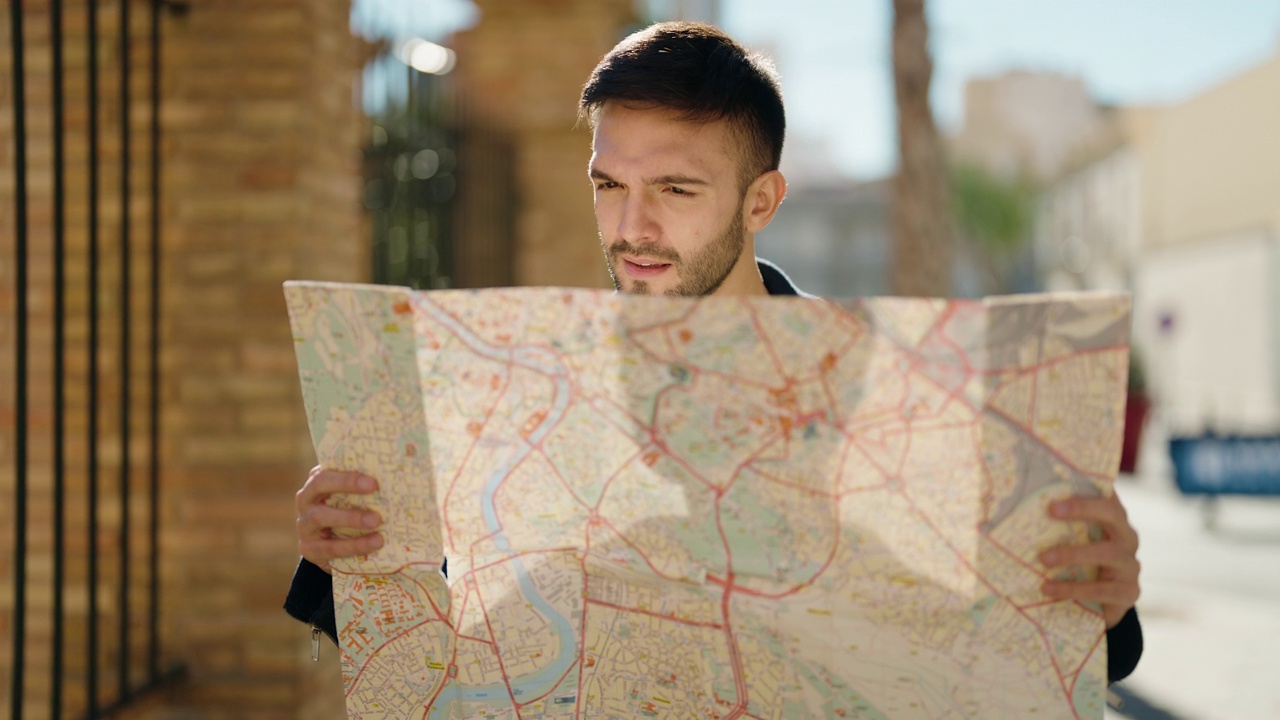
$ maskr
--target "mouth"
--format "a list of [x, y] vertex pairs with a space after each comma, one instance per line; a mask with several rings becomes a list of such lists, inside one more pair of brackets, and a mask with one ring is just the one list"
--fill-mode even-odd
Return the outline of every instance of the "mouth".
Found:
[[638, 258], [623, 258], [623, 266], [628, 275], [634, 278], [641, 279], [646, 279], [658, 277], [672, 268], [672, 264], [668, 263]]

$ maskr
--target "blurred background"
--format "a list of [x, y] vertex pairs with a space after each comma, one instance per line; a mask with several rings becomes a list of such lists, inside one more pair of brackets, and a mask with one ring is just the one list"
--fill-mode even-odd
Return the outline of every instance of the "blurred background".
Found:
[[574, 123], [578, 90], [598, 58], [628, 33], [658, 19], [715, 22], [778, 65], [790, 124], [783, 164], [790, 195], [757, 246], [808, 291], [824, 295], [924, 294], [961, 296], [1057, 290], [1120, 290], [1134, 293], [1133, 343], [1124, 458], [1117, 487], [1143, 539], [1145, 655], [1133, 678], [1113, 688], [1112, 718], [1280, 718], [1280, 501], [1280, 85], [1280, 1], [1037, 0], [349, 0], [11, 0], [2, 27], [8, 50], [0, 63], [0, 507], [0, 694], [12, 718], [344, 718], [336, 650], [325, 641], [313, 663], [310, 632], [279, 609], [297, 556], [292, 496], [313, 463], [280, 283], [296, 278], [449, 288], [520, 284], [607, 286], [585, 173], [591, 134]]

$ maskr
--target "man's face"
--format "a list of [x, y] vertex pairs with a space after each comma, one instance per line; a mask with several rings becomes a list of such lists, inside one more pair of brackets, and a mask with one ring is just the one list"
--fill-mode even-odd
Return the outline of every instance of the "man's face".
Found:
[[684, 122], [667, 109], [634, 109], [608, 101], [601, 110], [596, 122], [590, 173], [595, 189], [595, 210], [600, 238], [616, 288], [627, 293], [696, 296], [732, 289], [757, 273], [753, 257], [745, 257], [746, 238], [738, 156], [730, 126], [724, 121], [702, 124]]

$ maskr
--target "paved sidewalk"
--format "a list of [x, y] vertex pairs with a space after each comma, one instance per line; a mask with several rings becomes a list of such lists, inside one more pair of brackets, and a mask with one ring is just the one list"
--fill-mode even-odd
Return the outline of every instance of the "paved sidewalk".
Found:
[[[1136, 672], [1119, 687], [1138, 696], [1122, 712], [1108, 712], [1108, 718], [1203, 720], [1280, 720], [1280, 498], [1224, 498], [1219, 501], [1217, 529], [1211, 532], [1203, 528], [1201, 500], [1182, 497], [1166, 474], [1119, 478], [1117, 489], [1140, 535], [1143, 593], [1138, 605], [1145, 632], [1145, 652]], [[1155, 710], [1141, 707], [1146, 700]]]

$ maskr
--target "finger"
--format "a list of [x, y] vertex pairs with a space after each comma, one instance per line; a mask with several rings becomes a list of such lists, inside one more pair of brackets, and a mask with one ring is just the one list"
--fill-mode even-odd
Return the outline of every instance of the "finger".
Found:
[[1042, 592], [1048, 597], [1060, 600], [1069, 600], [1087, 602], [1094, 602], [1105, 605], [1113, 605], [1132, 606], [1138, 598], [1139, 588], [1136, 582], [1103, 581], [1081, 582], [1048, 581], [1041, 585]]
[[1046, 567], [1081, 566], [1091, 566], [1126, 569], [1137, 564], [1135, 553], [1114, 542], [1098, 542], [1084, 545], [1064, 545], [1052, 547], [1040, 553], [1039, 559]]
[[359, 531], [373, 530], [381, 524], [382, 520], [377, 512], [366, 510], [337, 508], [324, 505], [316, 505], [297, 518], [298, 534], [301, 539], [328, 537], [327, 530], [340, 529]]
[[1066, 520], [1076, 520], [1106, 524], [1127, 523], [1127, 515], [1116, 496], [1112, 495], [1107, 497], [1090, 497], [1078, 496], [1057, 501], [1050, 505], [1050, 512], [1055, 517]]
[[378, 486], [376, 480], [366, 475], [357, 472], [326, 470], [320, 465], [312, 470], [303, 486], [296, 494], [296, 501], [299, 514], [305, 513], [308, 509], [322, 503], [330, 496], [336, 493], [350, 493], [367, 494], [375, 491]]
[[381, 533], [372, 533], [354, 538], [312, 539], [299, 541], [299, 551], [302, 556], [314, 564], [324, 567], [332, 560], [369, 554], [382, 547], [384, 541]]
[[1053, 517], [1063, 520], [1089, 522], [1101, 526], [1108, 536], [1125, 547], [1136, 551], [1139, 537], [1128, 521], [1127, 513], [1117, 496], [1112, 496], [1096, 498], [1079, 496], [1051, 503], [1049, 510]]

